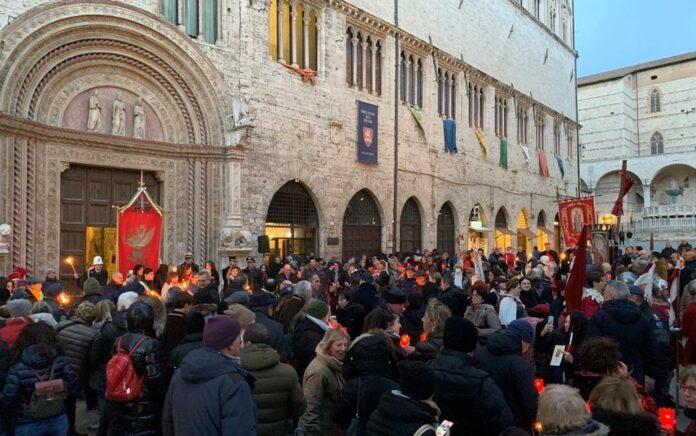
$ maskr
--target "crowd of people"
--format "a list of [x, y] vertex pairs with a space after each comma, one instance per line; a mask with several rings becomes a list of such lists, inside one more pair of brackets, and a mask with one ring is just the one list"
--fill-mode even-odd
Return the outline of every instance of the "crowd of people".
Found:
[[[0, 280], [0, 435], [76, 435], [76, 403], [84, 400], [88, 410], [97, 410], [99, 418], [89, 428], [100, 435], [431, 435], [440, 434], [463, 435], [657, 435], [671, 424], [664, 412], [677, 409], [669, 388], [677, 365], [684, 365], [677, 381], [686, 418], [696, 418], [696, 318], [696, 252], [685, 241], [677, 248], [650, 253], [637, 246], [618, 250], [612, 263], [586, 263], [586, 285], [579, 310], [566, 310], [564, 295], [576, 250], [558, 253], [548, 246], [530, 253], [496, 249], [486, 257], [481, 249], [451, 255], [437, 250], [328, 261], [312, 256], [276, 257], [257, 267], [255, 258], [247, 257], [244, 269], [234, 256], [220, 273], [212, 260], [198, 266], [189, 252], [180, 265], [134, 266], [131, 271], [108, 274], [99, 255], [86, 272], [74, 276], [83, 292], [71, 293], [51, 268], [42, 280], [19, 268]], [[674, 356], [678, 327], [685, 337], [679, 363]], [[681, 434], [696, 436], [695, 420]], [[674, 300], [675, 282], [679, 299]]]

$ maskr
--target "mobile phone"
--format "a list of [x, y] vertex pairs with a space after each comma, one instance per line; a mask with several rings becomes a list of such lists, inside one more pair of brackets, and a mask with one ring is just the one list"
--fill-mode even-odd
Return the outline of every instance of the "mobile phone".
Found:
[[547, 324], [549, 325], [553, 325], [554, 321], [554, 316], [548, 316], [547, 320]]
[[451, 428], [454, 424], [451, 421], [443, 420], [439, 425], [436, 430], [436, 436], [443, 436], [447, 435]]

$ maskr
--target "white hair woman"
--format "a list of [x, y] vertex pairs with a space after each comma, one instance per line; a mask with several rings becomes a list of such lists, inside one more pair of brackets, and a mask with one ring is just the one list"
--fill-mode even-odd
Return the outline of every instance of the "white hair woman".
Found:
[[587, 409], [584, 401], [577, 390], [566, 385], [552, 384], [547, 386], [539, 398], [537, 417], [538, 421], [536, 425], [541, 435], [592, 435], [597, 436], [609, 434], [609, 428], [604, 425], [593, 420]]

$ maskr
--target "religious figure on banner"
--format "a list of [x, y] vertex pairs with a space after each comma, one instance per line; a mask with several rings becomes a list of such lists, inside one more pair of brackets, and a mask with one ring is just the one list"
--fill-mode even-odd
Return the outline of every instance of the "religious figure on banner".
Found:
[[121, 92], [118, 92], [112, 106], [112, 135], [125, 136], [125, 106], [122, 100], [122, 96]]
[[583, 221], [584, 223], [583, 217], [583, 213], [581, 209], [579, 208], [574, 208], [572, 212], [573, 231], [578, 233], [582, 231]]
[[94, 90], [89, 99], [89, 107], [87, 125], [87, 131], [98, 131], [100, 127], [101, 117], [101, 106], [99, 101], [98, 92], [97, 90]]
[[139, 97], [133, 109], [133, 116], [134, 120], [133, 125], [133, 137], [143, 139], [145, 136], [145, 127], [146, 117], [144, 109], [142, 103], [142, 99], [143, 98]]
[[136, 231], [128, 236], [126, 240], [127, 245], [133, 248], [133, 249], [129, 256], [129, 261], [136, 263], [143, 263], [144, 259], [147, 255], [146, 251], [153, 238], [155, 232], [155, 228], [146, 229], [144, 225], [139, 225]]

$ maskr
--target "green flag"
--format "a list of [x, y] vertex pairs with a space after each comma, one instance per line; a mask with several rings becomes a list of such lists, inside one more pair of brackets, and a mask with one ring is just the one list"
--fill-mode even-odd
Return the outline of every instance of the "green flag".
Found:
[[408, 105], [409, 109], [413, 116], [417, 124], [424, 136], [426, 136], [424, 127], [423, 122], [423, 115], [421, 109], [416, 106], [412, 105]]
[[500, 142], [500, 166], [506, 169], [508, 168], [508, 147], [507, 140], [501, 137]]

